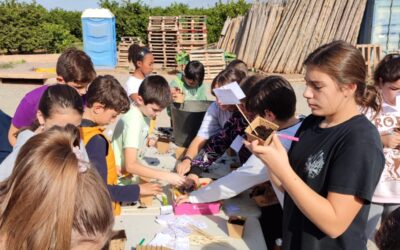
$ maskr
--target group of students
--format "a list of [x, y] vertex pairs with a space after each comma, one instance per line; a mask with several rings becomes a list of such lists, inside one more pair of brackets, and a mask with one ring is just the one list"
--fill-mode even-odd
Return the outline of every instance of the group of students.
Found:
[[[200, 129], [173, 173], [146, 167], [142, 160], [152, 119], [171, 104], [178, 93], [184, 94], [186, 100], [206, 100], [203, 65], [196, 61], [191, 61], [170, 85], [162, 76], [152, 75], [154, 58], [147, 48], [134, 45], [129, 48], [129, 59], [136, 68], [123, 87], [112, 75], [97, 76], [90, 59], [82, 50], [68, 49], [59, 57], [56, 68], [58, 84], [41, 86], [27, 94], [20, 103], [12, 119], [8, 134], [9, 143], [13, 146], [12, 151], [0, 164], [0, 249], [100, 249], [110, 237], [115, 215], [120, 213], [120, 203], [138, 201], [140, 195], [154, 195], [161, 192], [161, 186], [156, 183], [118, 185], [119, 178], [128, 176], [145, 177], [164, 181], [176, 186], [197, 183], [199, 178], [229, 147], [238, 136], [244, 137], [247, 122], [236, 106], [222, 105], [217, 98], [208, 108]], [[272, 210], [264, 210], [261, 219], [268, 247], [272, 246], [275, 239], [283, 237], [282, 249], [366, 249], [367, 238], [372, 236], [381, 216], [384, 222], [375, 237], [380, 249], [398, 249], [400, 189], [399, 150], [400, 138], [396, 97], [400, 90], [400, 55], [387, 55], [376, 68], [373, 85], [366, 85], [366, 67], [361, 53], [354, 47], [342, 41], [336, 41], [320, 47], [310, 54], [304, 62], [306, 86], [303, 95], [312, 111], [308, 117], [296, 116], [296, 95], [290, 83], [281, 76], [248, 75], [246, 64], [237, 60], [232, 63], [212, 81], [211, 90], [236, 81], [246, 95], [239, 106], [249, 119], [259, 116], [280, 126], [269, 145], [259, 145], [257, 141], [245, 141], [238, 154], [242, 166], [205, 187], [178, 198], [177, 202], [201, 203], [227, 199], [268, 180], [280, 202]], [[104, 134], [104, 128], [115, 121], [121, 113], [111, 138]], [[279, 133], [299, 137], [299, 142], [293, 142], [283, 137], [277, 137]]]

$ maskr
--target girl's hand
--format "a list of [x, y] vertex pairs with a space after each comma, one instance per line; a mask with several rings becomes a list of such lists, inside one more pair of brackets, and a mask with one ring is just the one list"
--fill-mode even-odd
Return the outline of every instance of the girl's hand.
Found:
[[181, 194], [178, 198], [177, 196], [176, 203], [176, 204], [189, 203], [190, 203], [189, 196], [190, 195], [184, 194], [182, 196]]
[[156, 183], [147, 183], [143, 184], [139, 184], [140, 190], [140, 195], [157, 195], [157, 194], [162, 192], [162, 189], [160, 184]]
[[263, 163], [267, 165], [270, 170], [271, 170], [280, 180], [291, 167], [289, 163], [287, 152], [281, 143], [276, 133], [274, 133], [270, 145], [258, 145], [258, 140], [255, 140], [250, 143], [246, 141], [244, 143], [248, 149], [260, 159]]
[[393, 149], [398, 147], [400, 143], [400, 133], [396, 132], [392, 133], [390, 133], [383, 135], [381, 135], [381, 140], [384, 147], [391, 148]]
[[181, 186], [185, 181], [185, 177], [181, 176], [176, 173], [166, 173], [167, 175], [165, 180], [170, 184], [174, 185], [175, 186]]

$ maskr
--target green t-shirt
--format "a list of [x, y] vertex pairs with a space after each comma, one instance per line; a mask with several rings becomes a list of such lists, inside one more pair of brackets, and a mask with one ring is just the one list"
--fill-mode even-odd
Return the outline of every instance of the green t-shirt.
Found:
[[198, 100], [198, 101], [207, 100], [207, 96], [206, 94], [204, 81], [200, 86], [196, 87], [191, 87], [186, 84], [183, 80], [183, 75], [179, 73], [177, 76], [170, 84], [171, 87], [177, 87], [182, 90], [183, 94], [185, 95], [185, 99], [183, 100], [187, 101]]
[[125, 114], [121, 118], [118, 122], [115, 128], [112, 139], [112, 146], [114, 151], [116, 164], [117, 166], [124, 167], [125, 164], [124, 159], [124, 148], [135, 148], [139, 151], [137, 151], [138, 160], [142, 160], [149, 128], [150, 119], [142, 114], [138, 107], [132, 104], [130, 110]]

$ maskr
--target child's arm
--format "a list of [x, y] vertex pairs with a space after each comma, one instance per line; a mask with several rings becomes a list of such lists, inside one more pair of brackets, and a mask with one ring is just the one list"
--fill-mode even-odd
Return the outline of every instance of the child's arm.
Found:
[[334, 192], [329, 192], [326, 198], [317, 193], [308, 186], [295, 172], [290, 165], [286, 151], [278, 139], [277, 135], [273, 135], [272, 143], [268, 146], [260, 146], [256, 140], [251, 143], [246, 143], [250, 150], [265, 163], [281, 182], [285, 190], [290, 196], [300, 211], [322, 231], [330, 237], [335, 238], [343, 234], [352, 222], [357, 214], [363, 206], [363, 200], [351, 194], [342, 194]]
[[190, 203], [195, 203], [212, 202], [220, 200], [227, 199], [231, 198], [256, 185], [264, 182], [268, 180], [267, 175], [267, 170], [261, 160], [259, 160], [254, 154], [245, 164], [236, 170], [221, 178], [217, 180], [212, 182], [205, 187], [192, 192], [189, 196]]
[[[86, 148], [90, 161], [94, 165], [98, 171], [103, 180], [107, 185], [107, 189], [109, 190], [111, 197], [113, 201], [122, 202], [136, 202], [139, 198], [139, 194], [143, 194], [147, 192], [150, 187], [144, 187], [143, 189], [138, 185], [132, 185], [122, 186], [107, 184], [108, 174], [108, 170], [106, 158], [108, 152], [107, 143], [106, 139], [100, 135], [96, 135], [87, 143]], [[161, 191], [161, 187], [157, 184], [151, 184], [154, 185], [154, 190], [150, 190], [152, 195]]]
[[191, 143], [185, 155], [187, 158], [185, 159], [177, 165], [176, 169], [178, 174], [183, 175], [184, 175], [190, 171], [191, 165], [191, 160], [189, 159], [193, 159], [204, 146], [207, 141], [207, 140], [199, 136], [196, 136]]
[[171, 184], [178, 186], [182, 185], [185, 181], [184, 177], [180, 176], [177, 174], [154, 169], [144, 166], [137, 161], [137, 149], [135, 148], [128, 147], [124, 149], [125, 164], [125, 168], [127, 172], [144, 177], [157, 179], [166, 181]]

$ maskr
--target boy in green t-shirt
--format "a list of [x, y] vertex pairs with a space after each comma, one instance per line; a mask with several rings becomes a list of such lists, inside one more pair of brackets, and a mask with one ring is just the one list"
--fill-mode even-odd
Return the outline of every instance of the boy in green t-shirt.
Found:
[[167, 106], [171, 103], [171, 94], [169, 86], [167, 82], [162, 76], [155, 75], [145, 78], [140, 87], [138, 92], [138, 96], [136, 104], [132, 104], [130, 110], [120, 118], [115, 128], [112, 140], [112, 144], [115, 155], [116, 165], [121, 168], [134, 175], [162, 180], [174, 185], [180, 185], [184, 182], [184, 178], [175, 173], [171, 173], [160, 170], [156, 170], [142, 165], [139, 160], [143, 158], [143, 150], [145, 146], [149, 128], [150, 119], [154, 118]]
[[172, 81], [170, 85], [172, 89], [171, 90], [174, 101], [179, 93], [184, 95], [184, 101], [200, 100], [199, 101], [203, 100], [207, 100], [207, 97], [205, 89], [205, 84], [203, 84], [204, 76], [205, 72], [204, 67], [202, 63], [198, 61], [190, 61], [185, 67], [184, 74], [178, 74], [176, 78]]

